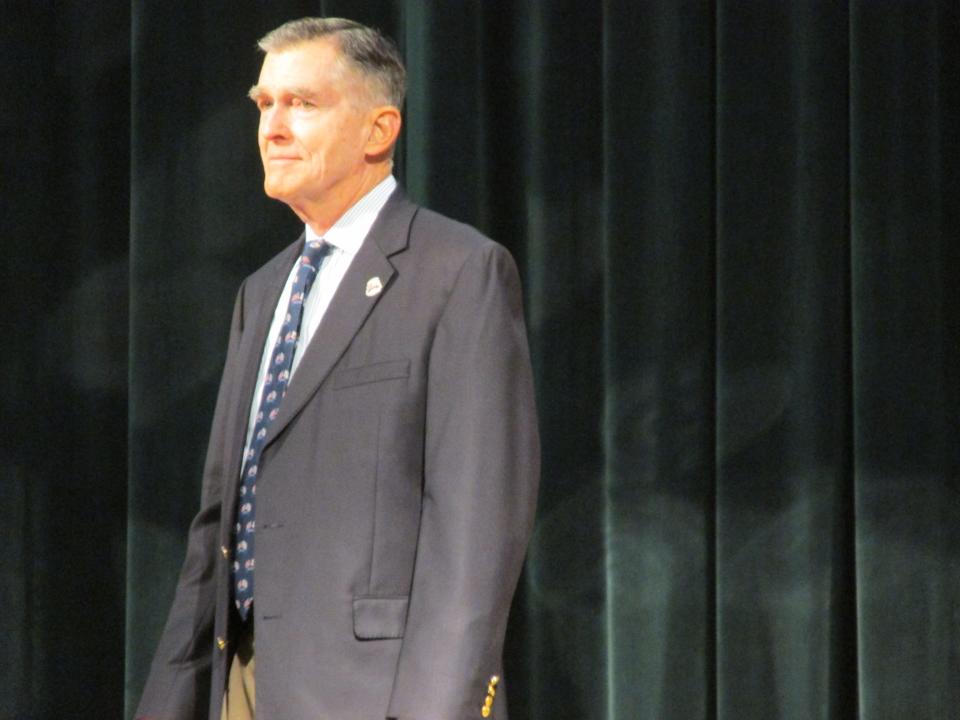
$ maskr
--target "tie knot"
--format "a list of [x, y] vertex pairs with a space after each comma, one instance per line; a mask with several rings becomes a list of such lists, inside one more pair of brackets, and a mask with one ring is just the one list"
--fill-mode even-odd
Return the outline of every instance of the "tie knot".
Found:
[[307, 240], [301, 258], [301, 265], [306, 265], [311, 267], [316, 271], [319, 267], [324, 257], [330, 248], [330, 245], [321, 240]]

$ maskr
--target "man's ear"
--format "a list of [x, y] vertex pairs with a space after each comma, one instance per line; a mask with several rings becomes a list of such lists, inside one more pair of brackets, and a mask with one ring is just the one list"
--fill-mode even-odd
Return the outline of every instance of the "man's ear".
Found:
[[374, 108], [371, 112], [372, 117], [371, 128], [365, 148], [365, 153], [369, 158], [384, 157], [389, 155], [398, 138], [402, 123], [401, 114], [395, 106], [386, 105]]

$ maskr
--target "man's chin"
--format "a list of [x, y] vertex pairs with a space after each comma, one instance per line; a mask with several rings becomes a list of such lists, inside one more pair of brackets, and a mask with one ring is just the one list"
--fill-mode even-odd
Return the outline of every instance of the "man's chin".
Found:
[[264, 185], [264, 191], [267, 196], [271, 198], [285, 203], [291, 195], [288, 188], [285, 188], [282, 183], [270, 182], [269, 180], [265, 180]]

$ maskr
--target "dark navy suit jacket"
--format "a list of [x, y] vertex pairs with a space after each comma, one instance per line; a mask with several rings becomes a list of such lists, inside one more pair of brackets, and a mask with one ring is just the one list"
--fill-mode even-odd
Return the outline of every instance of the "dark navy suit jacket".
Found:
[[[258, 474], [255, 619], [258, 720], [453, 720], [480, 718], [491, 676], [502, 676], [502, 651], [508, 613], [532, 527], [539, 473], [539, 446], [529, 357], [517, 270], [508, 251], [471, 228], [414, 205], [398, 190], [392, 195], [354, 259], [303, 358], [269, 434]], [[137, 715], [163, 720], [218, 720], [231, 646], [228, 622], [231, 533], [249, 408], [262, 352], [274, 309], [302, 240], [293, 244], [244, 281], [237, 298], [203, 479], [202, 506], [193, 522], [176, 594]], [[506, 719], [504, 683], [499, 683], [489, 717]], [[383, 286], [379, 294], [366, 292], [373, 277]]]

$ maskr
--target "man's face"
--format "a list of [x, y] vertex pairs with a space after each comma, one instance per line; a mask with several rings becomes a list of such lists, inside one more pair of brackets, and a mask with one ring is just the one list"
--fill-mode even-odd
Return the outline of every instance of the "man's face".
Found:
[[362, 80], [356, 71], [344, 67], [338, 60], [336, 42], [322, 39], [303, 43], [265, 56], [257, 86], [250, 92], [260, 111], [258, 141], [265, 174], [264, 188], [267, 195], [291, 205], [294, 209], [338, 201], [351, 195], [362, 181], [364, 166], [364, 148], [370, 129], [364, 101], [366, 95]]

